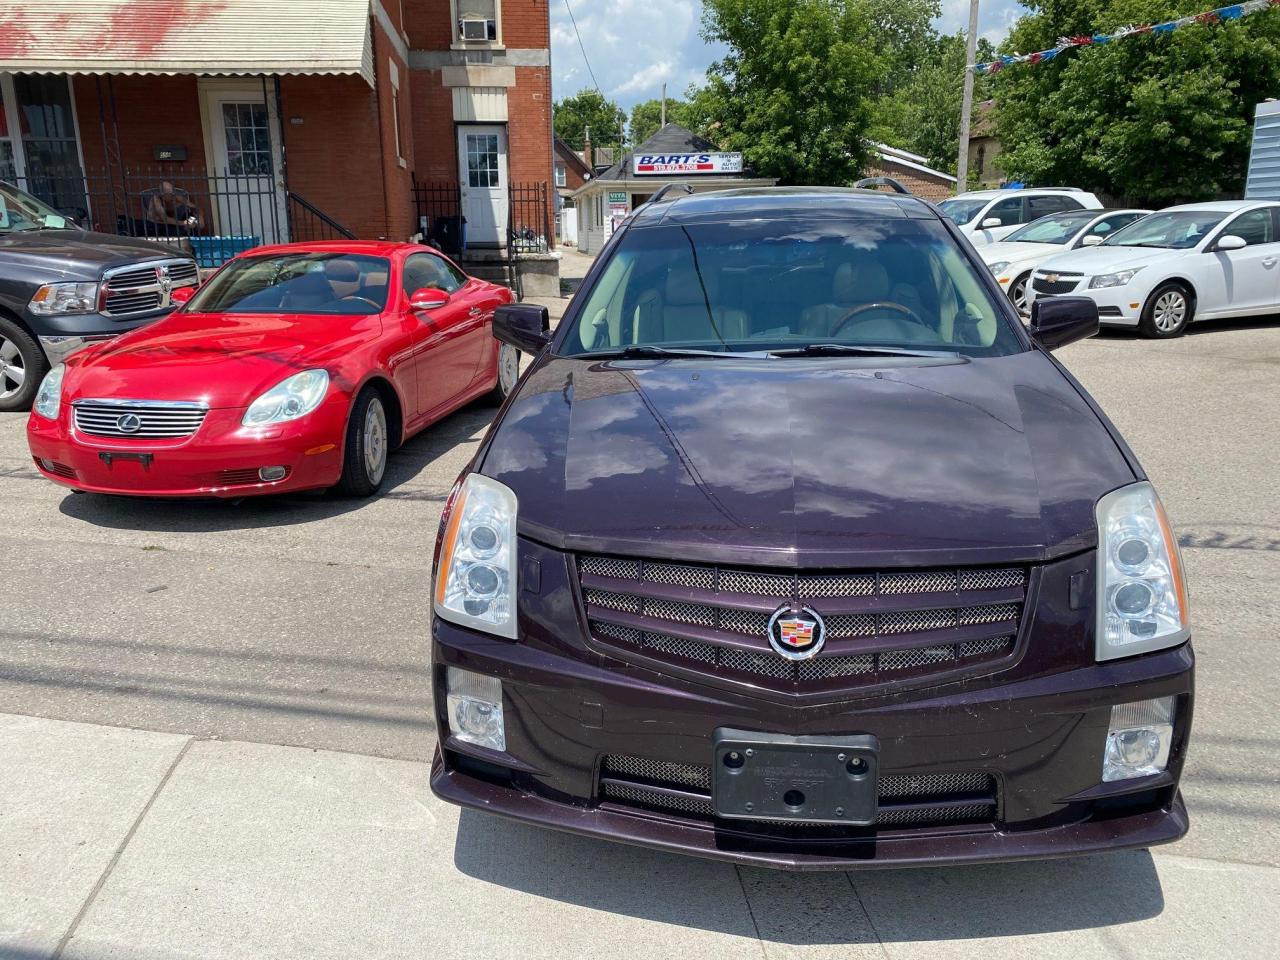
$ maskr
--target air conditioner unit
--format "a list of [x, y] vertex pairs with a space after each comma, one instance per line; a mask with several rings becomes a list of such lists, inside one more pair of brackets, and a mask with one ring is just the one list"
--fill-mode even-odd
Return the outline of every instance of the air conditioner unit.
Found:
[[496, 41], [496, 21], [492, 19], [468, 18], [462, 18], [459, 22], [459, 33], [462, 41]]

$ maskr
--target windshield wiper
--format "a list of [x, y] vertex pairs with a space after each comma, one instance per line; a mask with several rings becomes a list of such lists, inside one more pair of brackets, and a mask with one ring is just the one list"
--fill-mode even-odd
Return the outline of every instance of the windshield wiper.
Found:
[[857, 356], [875, 357], [890, 356], [915, 357], [957, 357], [958, 353], [951, 351], [916, 351], [899, 348], [881, 347], [831, 343], [813, 343], [802, 347], [770, 351], [770, 356], [783, 358], [790, 357]]
[[740, 352], [721, 350], [712, 350], [688, 348], [672, 348], [653, 345], [631, 345], [610, 351], [594, 352], [577, 355], [584, 359], [687, 358], [693, 357], [734, 358], [764, 358], [767, 354], [763, 352]]

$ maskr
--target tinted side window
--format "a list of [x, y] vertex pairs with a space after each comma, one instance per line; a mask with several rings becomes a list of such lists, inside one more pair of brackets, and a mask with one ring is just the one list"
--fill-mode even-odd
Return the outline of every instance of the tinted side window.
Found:
[[403, 272], [402, 283], [405, 294], [410, 296], [419, 289], [433, 287], [453, 293], [465, 282], [465, 276], [461, 282], [456, 275], [457, 271], [440, 258], [430, 254], [414, 254], [406, 260]]
[[1125, 213], [1105, 218], [1097, 222], [1087, 231], [1086, 236], [1097, 236], [1105, 238], [1142, 216], [1144, 214], [1132, 213]]
[[1229, 224], [1223, 235], [1234, 235], [1243, 238], [1249, 246], [1274, 242], [1276, 236], [1271, 210], [1265, 208], [1248, 212], [1241, 215]]
[[1023, 202], [1021, 197], [1003, 199], [997, 203], [981, 217], [983, 221], [992, 218], [998, 218], [1003, 226], [1013, 226], [1027, 221], [1023, 214]]

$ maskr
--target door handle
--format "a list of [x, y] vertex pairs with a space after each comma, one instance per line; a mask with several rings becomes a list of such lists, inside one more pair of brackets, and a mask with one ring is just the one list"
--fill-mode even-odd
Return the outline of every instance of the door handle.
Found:
[[1268, 257], [1261, 261], [1264, 267], [1271, 267], [1275, 265], [1277, 261], [1275, 257]]
[[482, 312], [481, 308], [477, 307], [472, 307], [469, 311], [469, 316], [475, 317], [479, 316]]

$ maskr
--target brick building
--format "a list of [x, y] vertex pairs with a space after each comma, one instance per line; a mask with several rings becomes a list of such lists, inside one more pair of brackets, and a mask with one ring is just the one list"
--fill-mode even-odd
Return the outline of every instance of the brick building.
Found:
[[0, 19], [0, 174], [107, 232], [269, 241], [348, 235], [403, 239], [465, 217], [468, 246], [504, 249], [516, 220], [543, 225], [553, 216], [549, 15], [546, 0], [220, 0], [198, 3], [169, 0], [9, 0]]
[[928, 166], [927, 158], [884, 144], [871, 144], [872, 158], [863, 171], [864, 176], [882, 176], [894, 178], [904, 185], [912, 194], [936, 202], [953, 195], [956, 191], [956, 177]]

